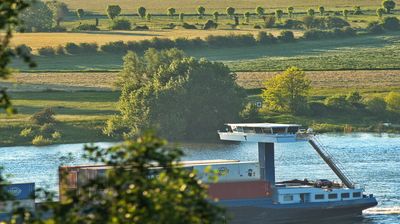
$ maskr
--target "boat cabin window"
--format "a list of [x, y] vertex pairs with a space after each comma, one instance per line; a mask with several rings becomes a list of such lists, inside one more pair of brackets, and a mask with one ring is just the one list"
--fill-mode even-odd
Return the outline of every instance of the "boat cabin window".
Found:
[[255, 128], [255, 132], [260, 134], [264, 132], [263, 131], [262, 128]]
[[354, 192], [353, 194], [353, 198], [360, 198], [361, 196], [361, 192]]
[[287, 195], [283, 195], [283, 200], [286, 201], [293, 201], [293, 195], [285, 194]]
[[342, 199], [350, 198], [350, 194], [348, 193], [342, 193], [341, 196]]
[[325, 199], [325, 195], [323, 194], [316, 194], [315, 196], [315, 200], [321, 200]]
[[299, 131], [299, 127], [289, 127], [288, 129], [288, 133], [293, 134], [297, 133]]
[[338, 197], [338, 195], [336, 194], [329, 194], [328, 197], [328, 199], [337, 199]]
[[248, 127], [244, 127], [244, 129], [243, 127], [244, 133], [256, 133], [255, 128]]
[[277, 128], [272, 128], [273, 134], [281, 134], [286, 133], [286, 128], [284, 127], [275, 127]]
[[271, 134], [272, 133], [272, 129], [270, 128], [262, 128], [262, 132], [266, 134]]

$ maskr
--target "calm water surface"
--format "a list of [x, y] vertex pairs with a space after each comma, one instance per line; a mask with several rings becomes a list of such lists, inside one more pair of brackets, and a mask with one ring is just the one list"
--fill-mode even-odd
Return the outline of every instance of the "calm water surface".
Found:
[[[365, 186], [367, 193], [373, 193], [379, 201], [379, 206], [366, 211], [361, 219], [353, 220], [348, 223], [363, 224], [391, 224], [400, 223], [400, 135], [355, 133], [343, 135], [321, 135], [319, 138], [344, 166], [354, 181]], [[57, 175], [57, 169], [59, 165], [64, 164], [70, 165], [87, 164], [81, 157], [83, 144], [68, 144], [43, 147], [8, 147], [0, 148], [0, 166], [4, 167], [4, 173], [10, 175], [9, 180], [15, 183], [35, 182], [38, 187], [44, 187], [57, 191], [58, 180]], [[300, 179], [306, 178], [311, 179], [323, 178], [338, 179], [335, 175], [310, 146], [306, 143], [276, 144], [276, 162], [277, 180]], [[195, 143], [191, 144], [180, 144], [186, 155], [184, 159], [189, 160], [216, 159], [231, 159], [257, 161], [257, 145], [252, 143], [230, 144], [210, 144]], [[112, 143], [95, 143], [100, 146], [105, 147], [112, 145]], [[72, 153], [73, 157], [69, 158], [68, 153]]]

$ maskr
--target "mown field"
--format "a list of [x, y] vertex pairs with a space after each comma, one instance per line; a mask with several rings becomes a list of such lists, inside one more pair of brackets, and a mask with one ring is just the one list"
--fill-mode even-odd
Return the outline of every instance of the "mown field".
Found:
[[380, 5], [381, 1], [379, 0], [334, 0], [336, 1], [328, 0], [254, 0], [250, 1], [234, 0], [195, 0], [191, 1], [183, 0], [166, 0], [162, 1], [154, 0], [146, 0], [148, 1], [141, 0], [137, 1], [121, 0], [116, 1], [104, 0], [62, 0], [66, 3], [73, 9], [82, 8], [95, 12], [104, 13], [106, 7], [110, 4], [119, 4], [123, 9], [123, 13], [136, 13], [138, 7], [143, 6], [149, 9], [153, 13], [165, 12], [167, 8], [172, 7], [179, 8], [181, 11], [194, 13], [197, 6], [202, 5], [211, 11], [212, 10], [225, 10], [225, 8], [229, 6], [234, 7], [240, 10], [251, 10], [260, 5], [272, 10], [279, 8], [285, 9], [290, 6], [301, 8], [316, 7], [322, 5], [329, 8], [335, 8], [352, 7], [356, 5], [367, 7], [373, 7], [375, 8]]
[[[188, 55], [200, 58], [204, 57], [210, 60], [223, 62], [227, 65], [234, 71], [280, 71], [285, 69], [290, 66], [296, 66], [305, 70], [355, 70], [400, 69], [400, 37], [398, 32], [374, 36], [368, 35], [342, 39], [335, 39], [315, 41], [300, 41], [292, 43], [246, 47], [224, 48], [209, 48], [190, 50], [186, 52]], [[35, 56], [34, 59], [40, 65], [32, 71], [113, 71], [120, 70], [122, 66], [122, 59], [123, 55], [115, 54], [98, 53], [96, 54], [83, 55], [41, 56]], [[19, 70], [28, 70], [22, 63], [16, 62], [15, 65]]]

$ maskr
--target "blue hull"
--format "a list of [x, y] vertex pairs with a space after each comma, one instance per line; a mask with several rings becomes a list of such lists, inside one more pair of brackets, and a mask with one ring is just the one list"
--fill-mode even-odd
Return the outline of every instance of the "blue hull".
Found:
[[228, 211], [230, 221], [229, 223], [237, 224], [241, 223], [252, 224], [259, 224], [266, 223], [270, 224], [287, 223], [299, 223], [303, 222], [310, 223], [319, 223], [323, 220], [325, 221], [338, 219], [353, 218], [361, 215], [363, 210], [376, 206], [377, 202], [375, 198], [364, 198], [358, 200], [316, 203], [291, 204], [286, 205], [280, 204], [273, 204], [270, 199], [238, 200], [228, 200], [220, 201], [219, 204], [223, 205]]

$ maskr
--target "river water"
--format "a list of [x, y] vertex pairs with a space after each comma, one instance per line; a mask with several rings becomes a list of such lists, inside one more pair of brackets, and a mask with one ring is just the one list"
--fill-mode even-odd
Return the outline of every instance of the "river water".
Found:
[[[400, 135], [359, 133], [353, 134], [330, 134], [320, 135], [319, 139], [326, 147], [344, 166], [347, 172], [354, 181], [364, 186], [368, 194], [373, 193], [377, 198], [380, 204], [375, 208], [365, 211], [362, 218], [351, 223], [362, 224], [391, 224], [400, 223]], [[4, 167], [3, 173], [10, 175], [8, 179], [13, 183], [35, 182], [37, 187], [43, 187], [57, 192], [57, 169], [59, 165], [75, 165], [88, 163], [81, 156], [83, 152], [83, 144], [67, 144], [42, 147], [25, 146], [21, 147], [8, 147], [0, 148], [0, 166]], [[276, 171], [277, 181], [283, 180], [308, 178], [309, 180], [326, 178], [333, 180], [338, 179], [325, 163], [318, 156], [308, 143], [298, 143], [276, 144]], [[257, 161], [257, 145], [252, 143], [229, 144], [217, 143], [213, 144], [195, 143], [185, 144], [178, 144], [185, 152], [185, 160], [220, 159], [235, 159], [243, 161]], [[95, 143], [103, 148], [114, 144], [113, 143]], [[67, 156], [72, 153], [72, 157]]]

